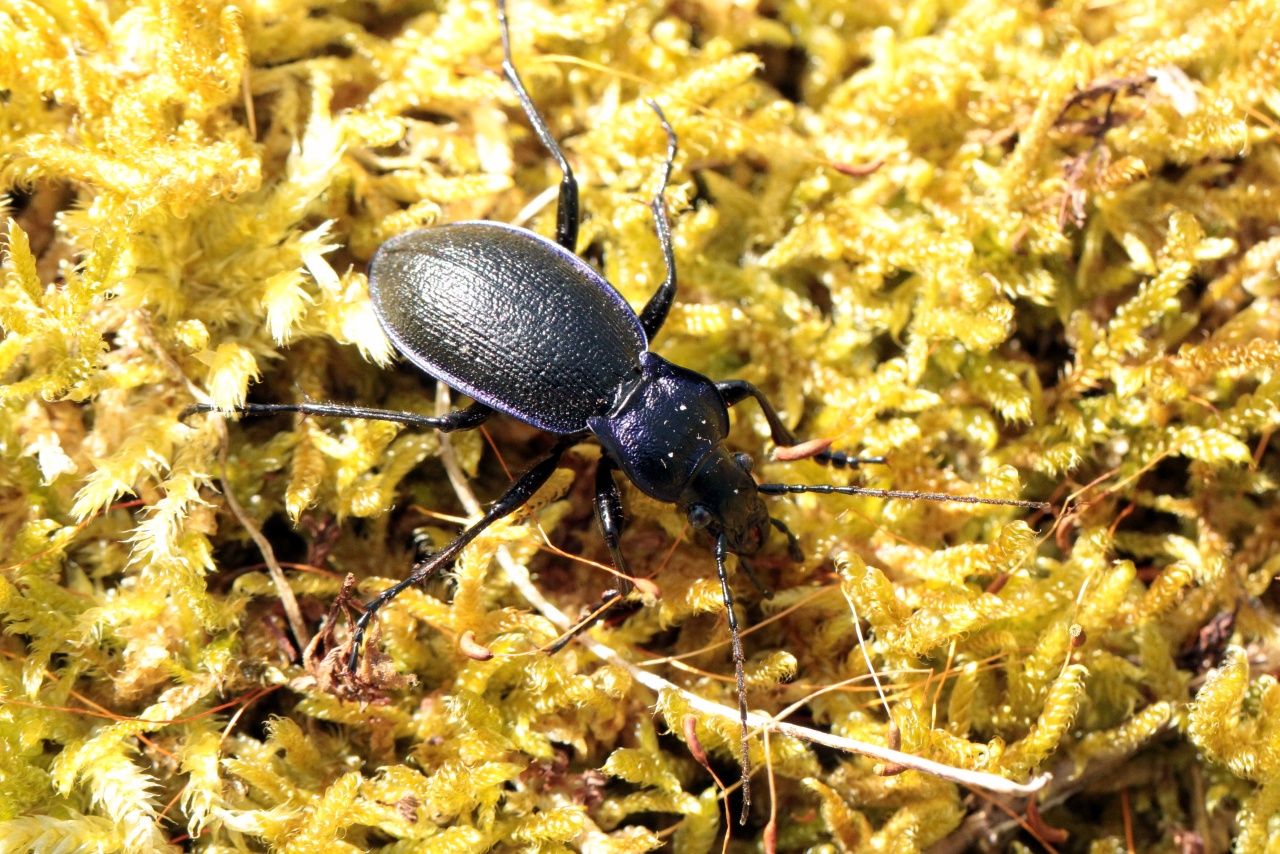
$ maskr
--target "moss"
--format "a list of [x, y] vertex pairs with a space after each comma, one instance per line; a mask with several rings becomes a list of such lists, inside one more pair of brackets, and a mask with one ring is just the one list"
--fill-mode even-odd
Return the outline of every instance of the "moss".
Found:
[[[1275, 574], [1280, 567], [1279, 457], [1269, 437], [1280, 422], [1276, 111], [1280, 8], [1268, 0], [1176, 3], [880, 2], [682, 3], [514, 3], [516, 61], [583, 184], [582, 250], [637, 307], [663, 276], [648, 203], [666, 144], [645, 97], [661, 102], [682, 147], [669, 192], [681, 292], [656, 349], [714, 378], [745, 378], [765, 390], [798, 432], [889, 463], [850, 474], [768, 458], [767, 425], [750, 404], [735, 413], [733, 446], [755, 454], [762, 479], [1053, 500], [1058, 513], [1022, 518], [1012, 509], [812, 495], [778, 501], [776, 512], [800, 536], [809, 559], [791, 566], [780, 549], [756, 562], [775, 599], [740, 584], [752, 710], [807, 715], [817, 728], [1019, 781], [1051, 769], [1044, 815], [1019, 824], [950, 783], [775, 736], [753, 740], [757, 803], [737, 847], [961, 850], [987, 831], [1015, 848], [1048, 842], [1069, 850], [1268, 849], [1280, 801]], [[454, 584], [407, 591], [384, 611], [360, 702], [326, 690], [322, 645], [303, 667], [296, 623], [313, 632], [352, 572], [364, 600], [408, 571], [415, 545], [444, 543], [470, 508], [437, 460], [447, 444], [384, 424], [284, 418], [236, 424], [178, 416], [190, 402], [333, 400], [432, 412], [431, 383], [393, 361], [368, 304], [364, 264], [383, 239], [415, 227], [467, 218], [520, 219], [550, 235], [556, 174], [500, 74], [496, 19], [490, 2], [254, 3], [0, 0], [0, 202], [6, 211], [0, 330], [0, 851], [232, 851], [716, 850], [727, 823], [710, 776], [679, 738], [688, 704], [658, 699], [628, 670], [573, 644], [552, 657], [536, 651], [557, 633], [494, 562], [503, 547], [548, 597], [576, 614], [609, 585], [584, 486], [595, 450], [574, 452], [528, 514], [494, 526], [458, 562]], [[671, 510], [629, 490], [624, 551], [659, 601], [594, 636], [676, 686], [733, 706], [732, 668], [713, 565]], [[480, 433], [453, 436], [449, 452], [484, 499], [546, 446], [524, 426], [499, 420]], [[726, 783], [733, 778], [735, 722], [704, 716], [693, 730]], [[889, 709], [876, 697], [854, 627], [860, 618]]]

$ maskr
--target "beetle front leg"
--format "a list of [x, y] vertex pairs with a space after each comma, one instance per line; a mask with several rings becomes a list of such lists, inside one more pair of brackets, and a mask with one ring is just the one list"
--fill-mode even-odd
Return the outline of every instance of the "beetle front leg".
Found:
[[[726, 405], [731, 407], [750, 397], [755, 399], [760, 406], [767, 420], [773, 442], [781, 448], [797, 445], [796, 437], [783, 423], [772, 405], [762, 392], [749, 382], [739, 380], [720, 382], [715, 384]], [[853, 467], [864, 464], [885, 464], [885, 457], [850, 457], [840, 451], [832, 451], [828, 449], [818, 452], [811, 457], [814, 461], [838, 468]]]
[[356, 622], [352, 638], [352, 647], [347, 669], [355, 671], [366, 630], [378, 611], [407, 588], [422, 583], [450, 566], [464, 548], [492, 524], [523, 506], [552, 475], [565, 452], [582, 439], [582, 434], [564, 437], [555, 445], [549, 454], [520, 476], [490, 508], [481, 519], [469, 526], [444, 548], [415, 566], [408, 577], [385, 590], [368, 604], [365, 611]]
[[506, 0], [496, 0], [503, 53], [503, 70], [536, 134], [548, 152], [557, 163], [562, 172], [557, 211], [557, 243], [571, 253], [575, 253], [580, 222], [578, 185], [569, 164], [558, 143], [550, 131], [525, 87], [512, 59], [509, 28], [506, 12]]
[[739, 555], [738, 560], [739, 567], [759, 593], [766, 599], [772, 599], [774, 595], [773, 590], [765, 584], [750, 564]]
[[797, 537], [783, 522], [771, 516], [769, 520], [773, 527], [786, 536], [788, 540], [788, 544], [789, 556], [794, 563], [804, 563], [804, 554]]

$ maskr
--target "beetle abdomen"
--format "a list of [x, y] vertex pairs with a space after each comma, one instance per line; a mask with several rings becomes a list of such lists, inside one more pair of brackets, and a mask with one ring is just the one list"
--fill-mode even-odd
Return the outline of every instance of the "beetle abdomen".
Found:
[[423, 371], [484, 404], [552, 433], [566, 434], [585, 430], [587, 419], [608, 408], [624, 380], [639, 368], [639, 355], [647, 349], [647, 341], [636, 314], [610, 284], [578, 257], [533, 232], [496, 222], [465, 222], [406, 233], [383, 243], [369, 264], [369, 289], [380, 324], [401, 353]]

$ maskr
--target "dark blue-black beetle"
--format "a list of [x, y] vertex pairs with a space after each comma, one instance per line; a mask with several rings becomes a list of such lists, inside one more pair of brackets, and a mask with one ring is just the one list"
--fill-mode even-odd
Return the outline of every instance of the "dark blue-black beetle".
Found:
[[[447, 546], [415, 565], [408, 577], [376, 596], [355, 624], [350, 665], [354, 669], [366, 629], [379, 609], [405, 589], [449, 567], [464, 547], [490, 525], [524, 505], [550, 476], [566, 450], [593, 435], [603, 449], [596, 473], [595, 513], [621, 580], [612, 602], [628, 593], [626, 565], [618, 543], [624, 516], [613, 472], [620, 469], [636, 487], [659, 501], [674, 503], [713, 546], [728, 617], [742, 723], [743, 820], [750, 801], [743, 653], [725, 564], [728, 553], [748, 558], [761, 550], [774, 527], [787, 535], [792, 559], [802, 559], [796, 538], [769, 513], [761, 497], [802, 491], [1036, 506], [1025, 502], [848, 487], [756, 484], [749, 455], [731, 453], [724, 444], [729, 432], [728, 408], [751, 396], [762, 408], [777, 446], [797, 444], [761, 391], [745, 381], [715, 382], [663, 359], [647, 348], [668, 314], [677, 288], [670, 227], [663, 196], [676, 154], [676, 136], [656, 102], [649, 101], [667, 135], [668, 146], [661, 186], [651, 204], [667, 276], [639, 316], [601, 275], [574, 254], [579, 226], [578, 188], [569, 164], [529, 96], [512, 61], [504, 0], [497, 0], [505, 72], [536, 134], [561, 169], [555, 243], [526, 229], [495, 222], [462, 222], [410, 232], [384, 242], [368, 264], [369, 290], [378, 320], [400, 354], [426, 373], [474, 399], [474, 404], [441, 417], [323, 403], [244, 405], [237, 410], [246, 416], [288, 412], [389, 421], [447, 432], [477, 428], [496, 410], [561, 437], [549, 454], [518, 478], [488, 511]], [[825, 449], [811, 458], [837, 466], [884, 461], [880, 458], [857, 460]], [[188, 412], [212, 412], [212, 404], [196, 404]]]

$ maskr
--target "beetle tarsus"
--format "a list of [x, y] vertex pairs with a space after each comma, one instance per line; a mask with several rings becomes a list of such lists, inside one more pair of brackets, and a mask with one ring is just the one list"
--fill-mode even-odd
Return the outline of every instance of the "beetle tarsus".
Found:
[[626, 595], [614, 590], [606, 592], [601, 603], [591, 615], [571, 628], [551, 643], [540, 650], [547, 654], [553, 654], [564, 648], [567, 644], [580, 635], [592, 625], [604, 617], [625, 600]]
[[841, 451], [825, 450], [814, 455], [814, 461], [841, 469], [845, 468], [858, 467], [862, 465], [876, 464], [881, 465], [886, 464], [887, 460], [885, 456], [863, 457], [850, 457]]
[[775, 444], [781, 446], [789, 446], [797, 444], [796, 436], [783, 424], [777, 412], [764, 394], [751, 383], [741, 380], [716, 382], [716, 387], [727, 406], [732, 407], [750, 397], [755, 399], [760, 406], [770, 429], [771, 437]]
[[[785, 426], [777, 412], [766, 396], [751, 383], [740, 380], [723, 381], [715, 384], [726, 405], [731, 407], [749, 398], [754, 398], [762, 410], [768, 424], [772, 441], [779, 447], [789, 447], [797, 445], [797, 440], [791, 430]], [[808, 458], [822, 464], [841, 468], [854, 467], [866, 464], [885, 464], [885, 458], [881, 456], [864, 458], [850, 457], [840, 451], [824, 450]]]

